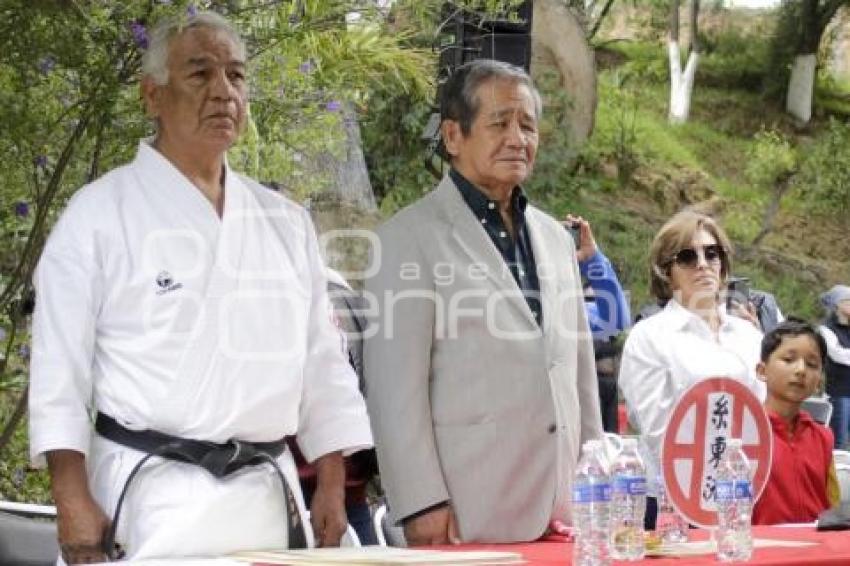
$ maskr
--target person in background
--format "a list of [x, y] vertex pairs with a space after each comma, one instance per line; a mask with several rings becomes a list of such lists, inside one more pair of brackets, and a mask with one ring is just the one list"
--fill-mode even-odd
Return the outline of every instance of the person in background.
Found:
[[661, 447], [667, 421], [674, 405], [687, 388], [704, 378], [722, 376], [740, 380], [762, 401], [765, 396], [765, 384], [758, 380], [755, 371], [759, 356], [761, 333], [748, 321], [727, 314], [721, 297], [732, 266], [732, 247], [724, 231], [710, 216], [687, 210], [674, 215], [656, 234], [650, 249], [650, 281], [652, 293], [664, 306], [662, 310], [634, 325], [624, 345], [618, 382], [624, 396], [631, 424], [639, 432], [641, 448], [647, 467], [648, 493], [646, 529], [653, 529], [657, 510], [655, 498]]
[[[362, 343], [366, 321], [364, 315], [365, 301], [336, 270], [327, 267], [328, 293], [332, 307], [330, 315], [340, 334], [340, 348], [355, 372], [362, 392], [363, 384]], [[378, 541], [373, 524], [367, 494], [367, 486], [377, 473], [377, 462], [374, 449], [359, 451], [345, 459], [345, 507], [347, 519], [362, 545], [376, 545]], [[317, 485], [317, 469], [306, 461], [298, 446], [295, 438], [289, 438], [289, 444], [294, 456], [306, 506], [310, 507]]]
[[822, 379], [823, 366], [827, 356], [827, 346], [823, 338], [812, 325], [795, 319], [790, 319], [780, 324], [764, 336], [761, 347], [761, 359], [756, 368], [758, 376], [766, 385], [767, 394], [764, 405], [770, 421], [773, 437], [772, 459], [767, 483], [753, 510], [753, 524], [806, 523], [815, 521], [821, 512], [839, 504], [840, 496], [833, 458], [833, 436], [830, 429], [814, 421], [808, 413], [801, 409], [802, 402], [818, 389]]
[[607, 432], [618, 433], [618, 404], [617, 361], [621, 348], [617, 341], [617, 336], [630, 325], [630, 311], [629, 304], [618, 278], [610, 262], [596, 244], [589, 222], [579, 216], [567, 215], [565, 225], [577, 231], [577, 259], [582, 278], [586, 282], [585, 291], [585, 305], [589, 324], [593, 338], [603, 429]]
[[850, 439], [850, 287], [843, 285], [836, 285], [827, 292], [821, 295], [820, 300], [828, 314], [825, 323], [818, 328], [827, 344], [826, 377], [826, 391], [833, 406], [833, 411], [830, 423], [835, 439], [835, 448], [848, 449], [848, 439]]
[[[54, 227], [37, 266], [29, 408], [31, 458], [36, 466], [48, 465], [56, 507], [59, 544], [65, 563], [101, 562], [124, 554], [131, 559], [221, 555], [248, 549], [306, 546], [314, 535], [318, 546], [337, 546], [345, 529], [343, 455], [372, 445], [365, 404], [329, 316], [326, 278], [313, 225], [306, 210], [230, 169], [225, 154], [239, 136], [246, 119], [248, 77], [245, 46], [233, 26], [217, 13], [200, 12], [163, 20], [152, 29], [142, 63], [141, 92], [148, 116], [156, 122], [156, 136], [140, 143], [134, 160], [77, 191]], [[285, 438], [297, 432], [300, 449], [316, 467], [318, 480], [311, 511], [312, 534], [305, 526], [295, 466]]]
[[764, 333], [772, 329], [784, 319], [774, 296], [768, 292], [749, 288], [749, 277], [738, 277], [732, 276], [727, 279], [726, 300], [727, 312], [749, 321]]
[[755, 289], [751, 289], [749, 295], [750, 302], [753, 306], [763, 333], [768, 333], [779, 324], [785, 320], [785, 318], [779, 307], [778, 303], [774, 295], [766, 291]]

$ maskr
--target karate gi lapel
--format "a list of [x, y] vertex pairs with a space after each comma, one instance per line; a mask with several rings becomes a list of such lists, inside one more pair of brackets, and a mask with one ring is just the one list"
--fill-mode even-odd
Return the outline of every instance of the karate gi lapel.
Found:
[[463, 199], [454, 183], [446, 175], [437, 189], [437, 196], [447, 215], [452, 228], [452, 237], [459, 247], [468, 257], [471, 263], [482, 266], [498, 292], [505, 294], [506, 302], [513, 308], [518, 309], [521, 314], [534, 328], [539, 327], [522, 293], [500, 253]]
[[161, 423], [164, 430], [179, 434], [183, 432], [193, 399], [210, 371], [221, 363], [220, 354], [221, 331], [220, 316], [222, 298], [239, 287], [245, 227], [246, 187], [226, 164], [223, 213], [220, 219], [213, 206], [195, 186], [163, 157], [158, 156], [161, 161], [148, 181], [155, 181], [165, 197], [176, 200], [175, 207], [186, 207], [189, 230], [197, 230], [199, 239], [205, 242], [209, 251], [207, 257], [197, 259], [203, 281], [198, 287], [200, 292], [178, 316], [191, 318], [182, 324], [192, 330], [184, 338], [183, 354], [175, 372], [175, 378], [168, 394], [157, 407], [158, 415], [155, 421]]

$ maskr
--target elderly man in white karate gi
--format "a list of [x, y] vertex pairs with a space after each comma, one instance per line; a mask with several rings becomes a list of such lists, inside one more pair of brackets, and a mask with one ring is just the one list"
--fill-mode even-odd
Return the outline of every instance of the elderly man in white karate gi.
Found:
[[[227, 20], [209, 12], [163, 23], [151, 32], [149, 49], [144, 56], [141, 90], [148, 115], [156, 121], [157, 133], [152, 142], [141, 142], [134, 160], [79, 190], [55, 226], [36, 272], [37, 305], [34, 317], [30, 407], [31, 456], [36, 464], [49, 466], [57, 509], [60, 549], [67, 564], [100, 561], [115, 553], [113, 539], [129, 558], [217, 555], [245, 549], [338, 544], [345, 527], [343, 455], [372, 445], [365, 405], [328, 313], [325, 276], [312, 224], [305, 210], [230, 169], [224, 154], [236, 140], [245, 120], [247, 93], [245, 47]], [[318, 488], [311, 507], [312, 533], [293, 511], [303, 506], [291, 454], [282, 450], [285, 437], [296, 434], [302, 453], [318, 468]]]

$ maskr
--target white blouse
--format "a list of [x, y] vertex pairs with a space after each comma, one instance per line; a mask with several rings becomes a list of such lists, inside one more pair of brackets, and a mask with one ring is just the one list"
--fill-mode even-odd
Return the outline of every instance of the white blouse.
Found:
[[729, 377], [743, 382], [762, 402], [766, 394], [765, 384], [756, 377], [756, 368], [760, 355], [761, 333], [748, 321], [728, 314], [720, 307], [721, 324], [716, 337], [704, 320], [671, 299], [662, 311], [638, 323], [631, 331], [624, 346], [619, 375], [619, 384], [626, 402], [630, 422], [639, 431], [641, 450], [646, 462], [650, 493], [654, 495], [656, 478], [659, 472], [661, 446], [668, 419], [674, 406], [686, 389], [698, 382], [709, 377]]

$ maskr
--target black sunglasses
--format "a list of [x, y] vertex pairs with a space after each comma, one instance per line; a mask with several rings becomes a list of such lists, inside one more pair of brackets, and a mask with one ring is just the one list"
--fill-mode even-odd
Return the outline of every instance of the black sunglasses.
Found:
[[698, 263], [700, 255], [705, 259], [706, 263], [715, 263], [724, 261], [726, 253], [725, 249], [720, 244], [714, 244], [699, 248], [684, 248], [680, 250], [669, 259], [668, 264], [676, 263], [681, 267], [692, 269], [696, 267]]

